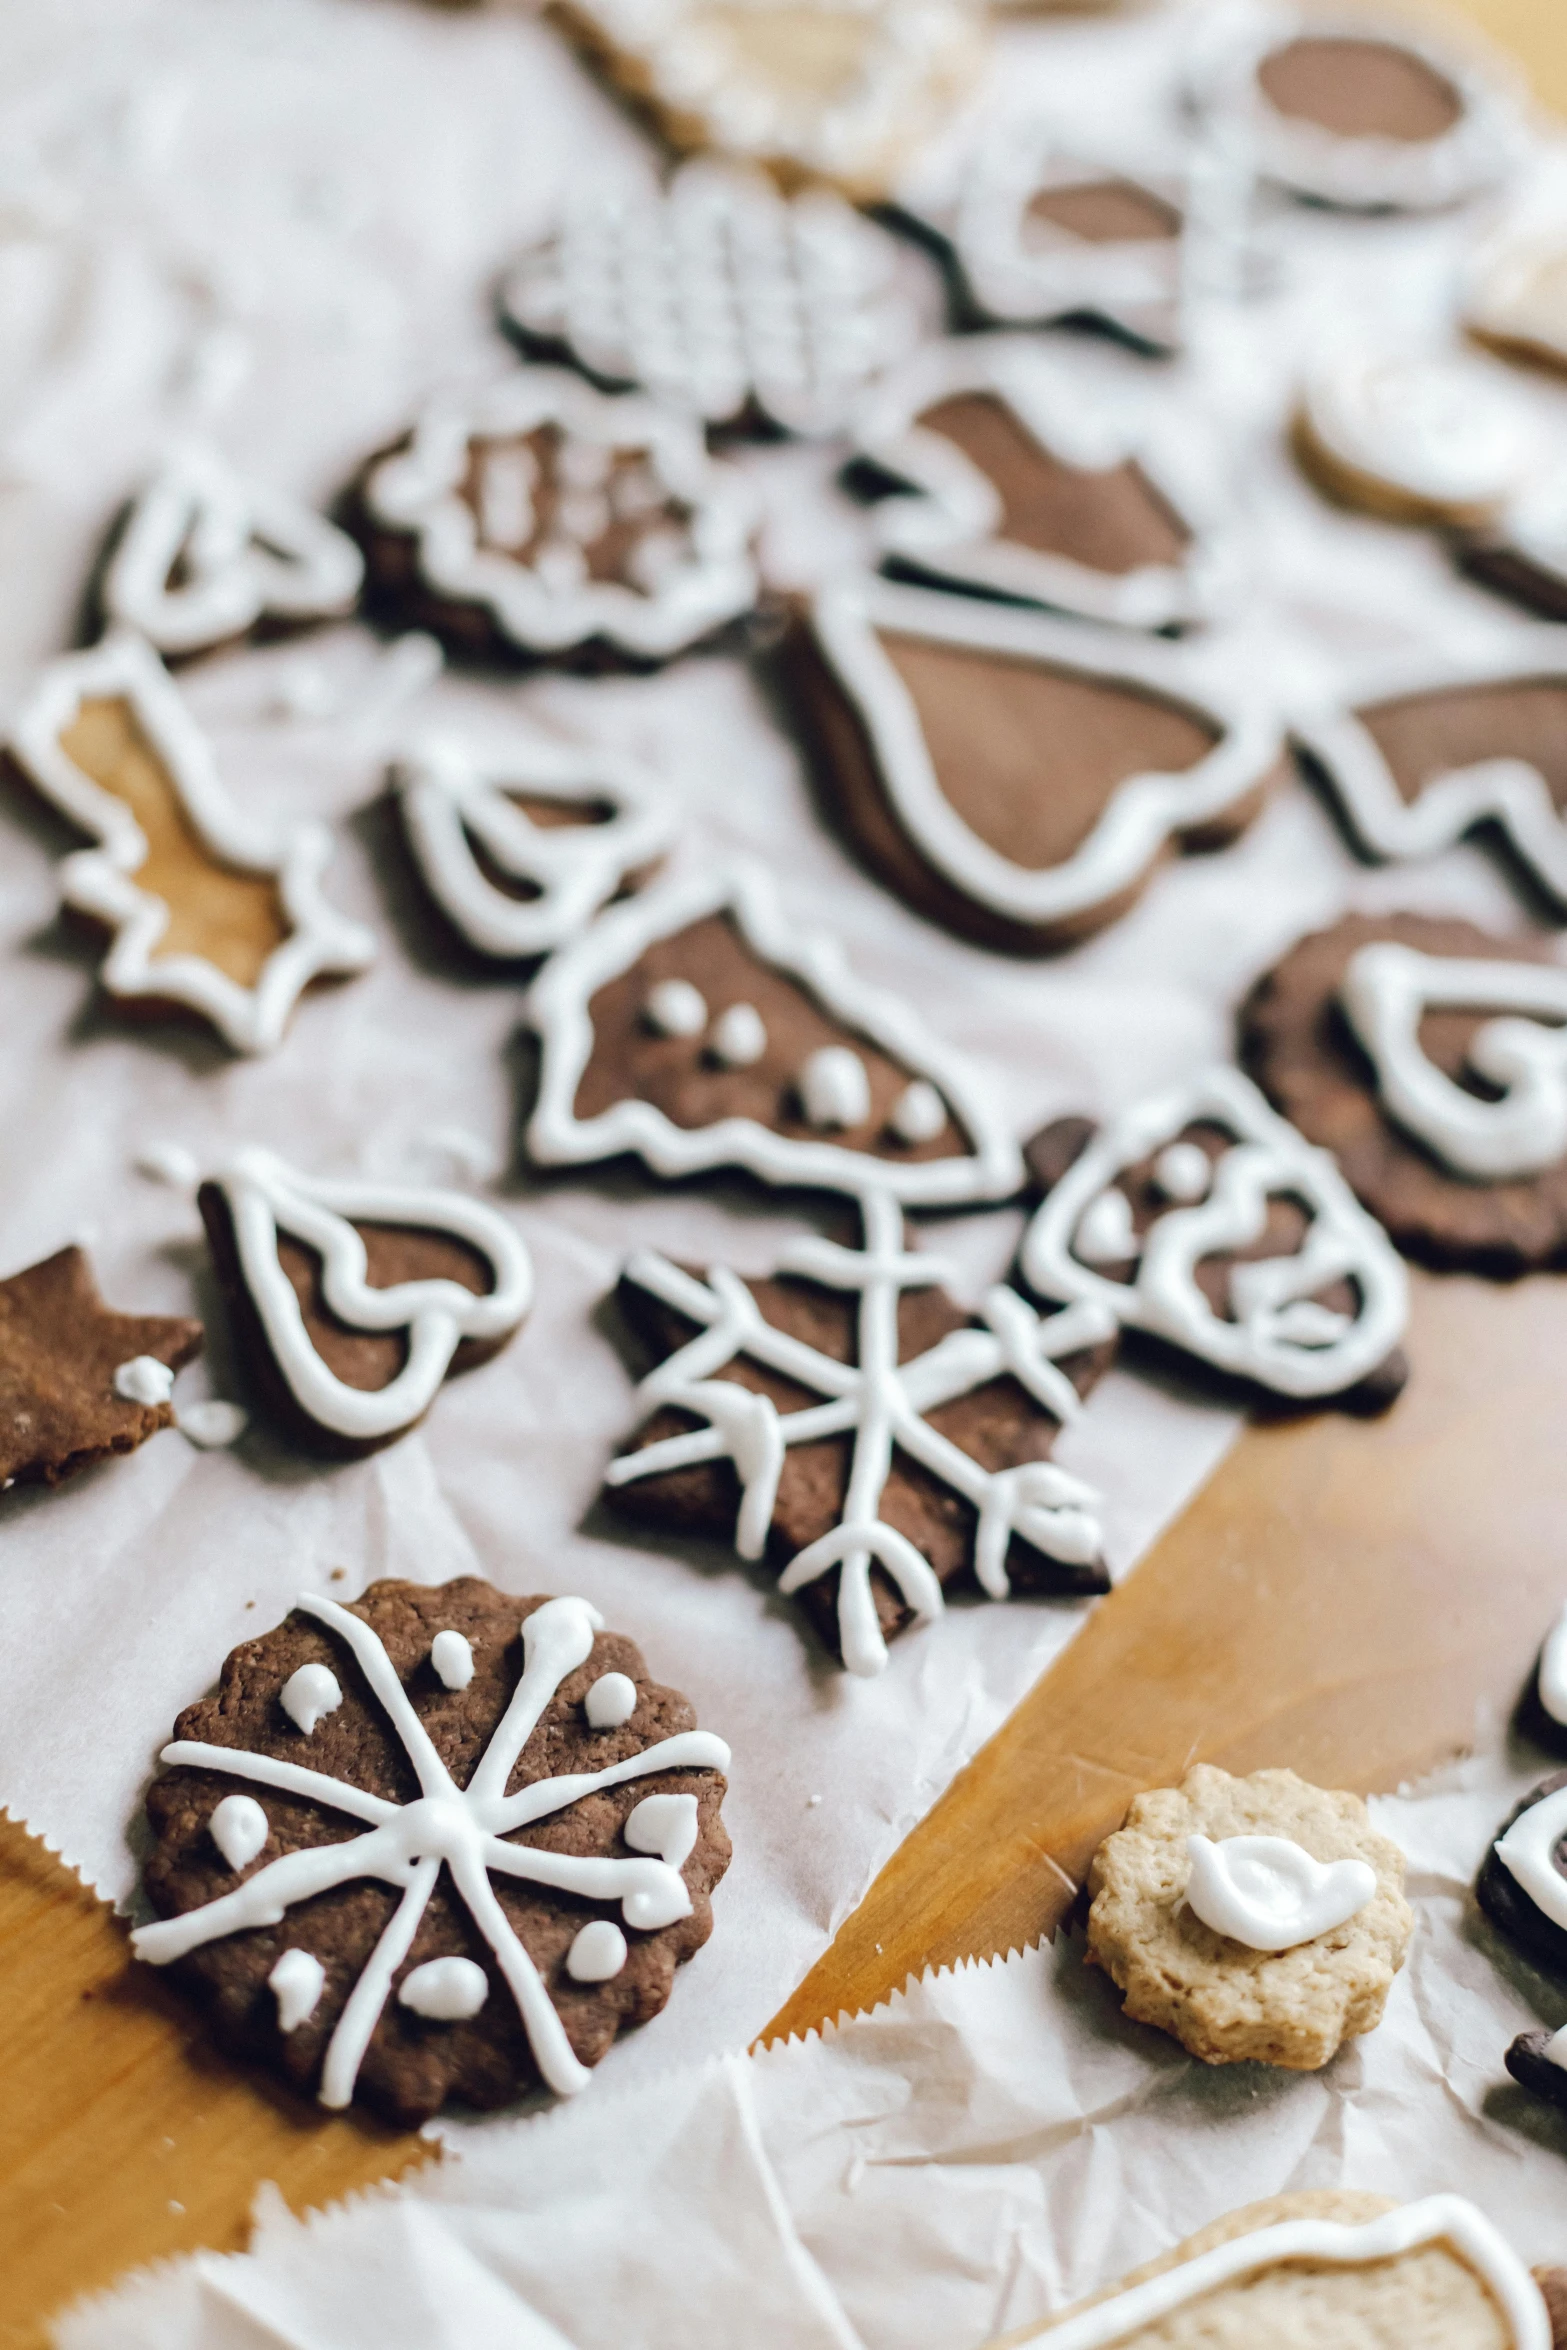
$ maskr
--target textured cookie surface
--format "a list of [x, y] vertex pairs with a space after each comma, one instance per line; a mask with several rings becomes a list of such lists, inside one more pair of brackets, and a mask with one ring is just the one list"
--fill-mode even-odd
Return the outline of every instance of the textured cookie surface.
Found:
[[201, 1351], [201, 1323], [183, 1317], [122, 1315], [107, 1309], [98, 1295], [86, 1255], [74, 1245], [0, 1282], [0, 1490], [14, 1482], [57, 1482], [108, 1454], [129, 1452], [175, 1419], [168, 1400], [146, 1401], [116, 1389], [116, 1371], [144, 1356], [175, 1371]]

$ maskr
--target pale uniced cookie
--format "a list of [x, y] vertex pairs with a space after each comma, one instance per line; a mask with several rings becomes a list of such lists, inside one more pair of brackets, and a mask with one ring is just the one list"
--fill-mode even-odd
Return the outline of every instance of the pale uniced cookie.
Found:
[[[1397, 1846], [1373, 1830], [1363, 1802], [1350, 1793], [1318, 1790], [1287, 1770], [1264, 1770], [1239, 1779], [1209, 1765], [1197, 1765], [1178, 1789], [1157, 1789], [1134, 1799], [1125, 1825], [1102, 1844], [1091, 1869], [1087, 1955], [1123, 1990], [1128, 2017], [1166, 2029], [1204, 2063], [1260, 2061], [1296, 2071], [1325, 2066], [1344, 2040], [1375, 2027], [1412, 1932], [1413, 1915], [1402, 1894], [1404, 1863]], [[1193, 1912], [1193, 1900], [1233, 1929], [1219, 1932]], [[1237, 1938], [1235, 1927], [1268, 1939], [1259, 1947]], [[1207, 1851], [1188, 1847], [1197, 1838], [1209, 1840]], [[1300, 1926], [1306, 1934], [1280, 1946]]]

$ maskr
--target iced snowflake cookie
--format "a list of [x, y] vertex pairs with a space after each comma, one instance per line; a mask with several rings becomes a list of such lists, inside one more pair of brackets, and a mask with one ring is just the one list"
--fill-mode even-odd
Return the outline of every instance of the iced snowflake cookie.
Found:
[[566, 370], [525, 366], [475, 392], [438, 397], [423, 411], [405, 441], [367, 465], [349, 500], [349, 518], [366, 551], [368, 600], [395, 622], [429, 630], [457, 653], [479, 658], [645, 666], [661, 663], [722, 632], [752, 611], [759, 589], [749, 547], [757, 516], [750, 488], [737, 469], [709, 457], [698, 422], [645, 396], [608, 396]]
[[541, 2082], [562, 2096], [578, 2092], [621, 2030], [652, 2018], [711, 1929], [710, 1897], [731, 1850], [718, 1813], [730, 1754], [677, 1692], [651, 1681], [639, 1652], [580, 1598], [509, 1598], [475, 1577], [435, 1587], [383, 1580], [348, 1607], [308, 1593], [279, 1627], [235, 1649], [223, 1666], [217, 1695], [185, 1710], [146, 1801], [152, 1843], [143, 1881], [160, 1921], [132, 1935], [138, 1958], [172, 1966], [228, 2043], [336, 2109], [357, 2097], [407, 2127], [426, 2121], [449, 2098], [493, 2109]]
[[717, 427], [775, 425], [806, 435], [838, 432], [868, 382], [912, 348], [922, 332], [921, 311], [904, 275], [908, 257], [896, 241], [828, 190], [812, 189], [786, 199], [765, 175], [700, 157], [677, 172], [662, 195], [639, 187], [582, 197], [569, 207], [555, 230], [521, 257], [502, 289], [502, 317], [532, 358], [570, 359], [609, 388], [639, 387]]
[[1036, 2341], [1061, 2350], [1287, 2350], [1319, 2343], [1359, 2343], [1439, 2350], [1560, 2350], [1567, 2341], [1567, 2301], [1559, 2269], [1530, 2273], [1490, 2220], [1469, 2202], [1447, 2193], [1400, 2207], [1377, 2195], [1345, 2190], [1295, 2191], [1233, 2211], [1105, 2292], [1035, 2329], [1007, 2337], [1014, 2350]]
[[1406, 1254], [1443, 1266], [1511, 1278], [1567, 1258], [1567, 972], [1545, 942], [1499, 939], [1464, 921], [1401, 914], [1351, 917], [1300, 942], [1256, 987], [1240, 1014], [1240, 1056], [1272, 1102], [1309, 1141], [1331, 1150], [1348, 1184]]
[[1550, 458], [1537, 417], [1503, 372], [1479, 360], [1443, 354], [1349, 350], [1321, 363], [1303, 385], [1292, 435], [1296, 457], [1315, 484], [1336, 502], [1394, 521], [1479, 531], [1491, 526], [1531, 483], [1543, 478]]
[[282, 827], [229, 798], [209, 747], [156, 654], [134, 635], [118, 632], [90, 651], [58, 660], [43, 672], [12, 724], [8, 752], [29, 785], [94, 845], [68, 856], [60, 869], [63, 904], [111, 934], [99, 981], [116, 1001], [148, 1010], [178, 1006], [201, 1016], [239, 1053], [261, 1053], [279, 1045], [299, 995], [315, 980], [360, 972], [375, 956], [373, 935], [333, 910], [321, 888], [334, 843], [326, 827], [310, 821]]
[[1177, 1789], [1160, 1789], [1134, 1798], [1124, 1826], [1106, 1839], [1091, 1864], [1086, 1956], [1116, 1982], [1130, 2019], [1163, 2028], [1206, 2064], [1259, 2061], [1293, 2070], [1315, 2070], [1329, 2062], [1344, 2040], [1375, 2028], [1413, 1932], [1413, 1914], [1403, 1897], [1404, 1861], [1397, 1846], [1374, 1830], [1358, 1796], [1317, 1789], [1287, 1770], [1262, 1770], [1242, 1779], [1200, 1763]]
[[978, 600], [869, 578], [841, 580], [820, 591], [797, 616], [780, 653], [783, 680], [815, 762], [823, 804], [880, 879], [920, 913], [979, 943], [1018, 954], [1047, 953], [1102, 926], [1127, 909], [1168, 854], [1225, 845], [1250, 822], [1278, 768], [1282, 750], [1271, 700], [1257, 682], [1228, 674], [1223, 654], [1140, 640]]
[[1132, 628], [1172, 631], [1196, 623], [1213, 609], [1222, 560], [1215, 532], [1198, 524], [1201, 492], [1172, 450], [1139, 441], [1083, 404], [1082, 387], [1018, 338], [977, 336], [934, 344], [871, 392], [854, 420], [856, 462], [893, 486], [872, 514], [877, 546], [887, 566], [929, 583], [1047, 607]]
[[118, 523], [95, 586], [95, 599], [106, 622], [133, 628], [170, 661], [196, 655], [252, 633], [283, 631], [352, 612], [363, 580], [363, 559], [351, 538], [320, 514], [283, 494], [241, 477], [213, 452], [193, 447], [174, 455], [137, 496]]
[[976, 80], [985, 58], [983, 15], [966, 0], [556, 0], [552, 12], [620, 88], [646, 106], [661, 131], [677, 149], [715, 149], [768, 167], [787, 185], [823, 180], [862, 200], [885, 195], [910, 155], [944, 124]]
[[133, 1450], [159, 1430], [173, 1425], [172, 1374], [201, 1352], [202, 1324], [184, 1317], [127, 1315], [108, 1309], [99, 1297], [87, 1257], [73, 1245], [0, 1281], [0, 1491], [32, 1481], [53, 1485], [104, 1457]]
[[1409, 1308], [1405, 1269], [1380, 1226], [1361, 1208], [1328, 1153], [1307, 1143], [1239, 1071], [1220, 1066], [1185, 1084], [1136, 1103], [1099, 1128], [1083, 1117], [1056, 1120], [1026, 1147], [1030, 1169], [1045, 1198], [1025, 1230], [1019, 1265], [1030, 1290], [1047, 1300], [1094, 1304], [1128, 1329], [1188, 1360], [1293, 1404], [1332, 1401], [1354, 1411], [1381, 1411], [1397, 1397], [1409, 1374], [1400, 1346]]
[[532, 1301], [532, 1259], [506, 1217], [464, 1193], [361, 1179], [305, 1177], [266, 1150], [249, 1147], [197, 1194], [218, 1280], [257, 1389], [280, 1425], [296, 1439], [327, 1453], [359, 1455], [391, 1442], [422, 1418], [446, 1377], [491, 1359], [518, 1329]]

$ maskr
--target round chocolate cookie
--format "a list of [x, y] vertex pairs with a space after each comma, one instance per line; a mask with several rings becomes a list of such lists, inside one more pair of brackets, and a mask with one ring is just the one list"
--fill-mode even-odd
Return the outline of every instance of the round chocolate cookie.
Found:
[[1506, 2051], [1504, 2062], [1512, 2077], [1533, 2094], [1556, 2105], [1567, 2107], [1567, 2046], [1559, 2046], [1563, 2035], [1541, 2029], [1518, 2035]]
[[210, 2012], [223, 2039], [335, 2108], [356, 2096], [407, 2127], [424, 2122], [449, 2098], [492, 2109], [542, 2082], [564, 2095], [579, 2089], [622, 2029], [653, 2017], [667, 2001], [676, 1969], [711, 1932], [710, 1896], [731, 1852], [719, 1814], [729, 1753], [677, 1692], [650, 1681], [640, 1653], [579, 1598], [508, 1597], [475, 1577], [436, 1587], [382, 1580], [349, 1607], [306, 1594], [282, 1624], [228, 1656], [216, 1695], [185, 1710], [146, 1801], [153, 1844], [144, 1885], [161, 1921], [132, 1936], [138, 1957], [166, 1965]]
[[1561, 1771], [1545, 1779], [1512, 1812], [1490, 1848], [1476, 1884], [1478, 1900], [1492, 1920], [1540, 1962], [1560, 1973], [1567, 1969], [1567, 1773]]
[[[1240, 1057], [1274, 1104], [1309, 1140], [1332, 1151], [1352, 1188], [1405, 1254], [1436, 1266], [1508, 1278], [1567, 1261], [1567, 1059], [1549, 1057], [1567, 1011], [1567, 977], [1543, 943], [1496, 938], [1463, 920], [1398, 914], [1350, 917], [1301, 941], [1256, 985], [1240, 1014]], [[1562, 1151], [1550, 1158], [1552, 1114], [1563, 1123]], [[1453, 964], [1476, 966], [1472, 1000]], [[1355, 962], [1353, 1020], [1343, 993]], [[1366, 949], [1403, 949], [1405, 953], [1361, 959]], [[1533, 1156], [1537, 1171], [1507, 1173]], [[1515, 993], [1505, 974], [1519, 972]]]

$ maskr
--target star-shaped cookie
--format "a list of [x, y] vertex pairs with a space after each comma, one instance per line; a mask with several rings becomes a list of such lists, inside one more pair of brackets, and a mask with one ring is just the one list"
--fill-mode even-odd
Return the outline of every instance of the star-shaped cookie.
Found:
[[0, 1490], [19, 1481], [55, 1483], [110, 1453], [129, 1452], [175, 1419], [166, 1391], [174, 1372], [199, 1353], [204, 1338], [200, 1322], [178, 1316], [140, 1316], [115, 1313], [103, 1304], [84, 1251], [72, 1245], [0, 1282]]

